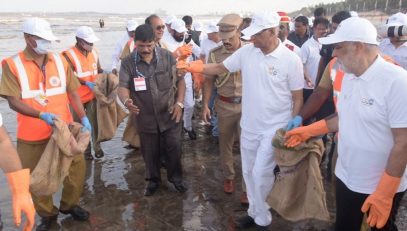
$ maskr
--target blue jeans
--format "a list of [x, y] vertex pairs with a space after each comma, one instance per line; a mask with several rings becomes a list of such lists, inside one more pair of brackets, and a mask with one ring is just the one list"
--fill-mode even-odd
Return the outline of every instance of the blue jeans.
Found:
[[212, 114], [210, 122], [212, 127], [212, 136], [217, 137], [219, 136], [218, 123], [217, 117], [215, 112], [214, 114], [214, 108], [215, 100], [217, 96], [217, 89], [218, 88], [214, 87], [212, 92], [211, 97], [209, 101], [209, 105], [208, 105], [211, 111], [211, 115]]

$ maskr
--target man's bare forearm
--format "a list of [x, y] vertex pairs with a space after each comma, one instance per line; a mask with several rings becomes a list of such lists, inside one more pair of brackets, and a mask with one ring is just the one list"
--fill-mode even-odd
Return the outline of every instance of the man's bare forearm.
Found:
[[394, 144], [391, 150], [388, 160], [386, 168], [386, 173], [392, 176], [397, 177], [402, 177], [406, 169], [407, 161], [407, 128], [393, 128], [392, 131], [394, 142]]
[[306, 120], [312, 117], [321, 107], [326, 101], [331, 94], [330, 90], [321, 87], [317, 87], [313, 92], [311, 95], [304, 104], [298, 114], [305, 120]]
[[180, 102], [183, 103], [184, 101], [186, 88], [186, 84], [184, 78], [183, 78], [179, 80], [178, 79], [177, 86], [177, 97], [176, 102]]

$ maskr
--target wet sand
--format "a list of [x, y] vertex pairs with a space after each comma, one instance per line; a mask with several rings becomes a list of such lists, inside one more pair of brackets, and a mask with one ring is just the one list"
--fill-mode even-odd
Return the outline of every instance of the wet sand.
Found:
[[[223, 193], [223, 179], [220, 169], [218, 149], [216, 142], [209, 136], [206, 128], [201, 126], [196, 119], [198, 140], [191, 141], [184, 134], [183, 153], [183, 160], [185, 181], [189, 189], [186, 193], [180, 194], [167, 185], [165, 169], [162, 170], [162, 178], [163, 182], [156, 194], [151, 197], [143, 197], [144, 185], [144, 164], [140, 152], [125, 149], [121, 140], [121, 135], [124, 129], [124, 122], [120, 127], [114, 139], [102, 144], [106, 157], [92, 161], [87, 161], [87, 172], [83, 195], [80, 205], [90, 211], [91, 215], [89, 222], [81, 222], [75, 221], [69, 216], [60, 214], [52, 230], [87, 231], [105, 230], [112, 231], [130, 230], [145, 231], [179, 231], [183, 230], [192, 231], [235, 231], [233, 220], [236, 216], [244, 215], [246, 208], [241, 206], [239, 200], [241, 193], [241, 170], [240, 165], [236, 166], [237, 173], [236, 186], [237, 191], [230, 195]], [[311, 231], [333, 230], [334, 210], [335, 212], [331, 183], [325, 182], [329, 210], [331, 215], [331, 222], [324, 222], [313, 220], [308, 220], [300, 222], [288, 222], [273, 212], [272, 230], [280, 231], [291, 230], [298, 231], [307, 230]], [[17, 230], [12, 223], [10, 196], [4, 174], [0, 174], [0, 208], [2, 213], [5, 231]], [[16, 128], [15, 113], [9, 109], [6, 101], [0, 99], [0, 110], [5, 121], [5, 125], [14, 141]], [[407, 231], [407, 200], [405, 196], [399, 211], [399, 230]], [[235, 150], [235, 162], [240, 162], [239, 150], [236, 145]], [[56, 206], [61, 195], [59, 192], [54, 199]]]

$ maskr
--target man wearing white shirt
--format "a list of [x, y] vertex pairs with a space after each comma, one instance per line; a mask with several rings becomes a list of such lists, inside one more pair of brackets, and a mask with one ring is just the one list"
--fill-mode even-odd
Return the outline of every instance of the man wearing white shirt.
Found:
[[287, 13], [283, 12], [278, 12], [281, 18], [280, 19], [279, 34], [278, 36], [280, 40], [283, 44], [284, 45], [292, 51], [296, 53], [300, 58], [301, 56], [301, 50], [299, 47], [289, 40], [287, 38], [290, 31], [289, 28], [289, 24], [291, 20]]
[[326, 133], [340, 131], [338, 147], [338, 158], [335, 169], [336, 181], [336, 218], [335, 231], [359, 231], [365, 212], [367, 216], [367, 223], [372, 227], [372, 231], [384, 230], [388, 231], [397, 229], [395, 222], [398, 208], [407, 188], [407, 106], [407, 71], [395, 65], [385, 61], [379, 54], [376, 30], [372, 23], [365, 19], [356, 17], [351, 17], [341, 22], [334, 34], [319, 40], [324, 44], [336, 44], [333, 54], [337, 59], [345, 73], [343, 78], [341, 92], [338, 96], [337, 109], [338, 113], [305, 127], [297, 128], [286, 133], [286, 145], [291, 148], [312, 137]]
[[209, 52], [214, 48], [219, 47], [222, 43], [222, 42], [218, 34], [219, 30], [217, 25], [216, 24], [216, 23], [211, 21], [206, 25], [205, 26], [205, 31], [207, 34], [207, 38], [204, 38], [201, 43], [201, 51], [200, 58], [206, 63], [208, 59]]
[[[329, 22], [327, 18], [319, 17], [314, 20], [313, 26], [313, 36], [304, 43], [301, 48], [301, 59], [304, 66], [304, 90], [303, 92], [304, 102], [306, 102], [308, 98], [312, 93], [314, 89], [318, 72], [319, 63], [321, 58], [320, 51], [322, 47], [322, 44], [318, 42], [318, 38], [325, 37], [328, 32]], [[311, 118], [308, 120], [303, 121], [303, 124], [306, 125], [310, 124], [315, 118]]]
[[273, 171], [276, 165], [271, 141], [277, 129], [285, 127], [288, 121], [297, 114], [303, 103], [302, 93], [303, 85], [303, 70], [300, 58], [283, 45], [278, 38], [278, 33], [280, 17], [275, 11], [254, 15], [251, 25], [242, 31], [246, 38], [250, 38], [253, 43], [243, 46], [221, 63], [204, 65], [200, 62], [187, 63], [179, 62], [177, 68], [184, 68], [188, 71], [201, 72], [207, 75], [215, 75], [227, 72], [241, 71], [242, 77], [242, 93], [241, 144], [242, 170], [246, 185], [249, 204], [248, 215], [236, 220], [236, 228], [248, 228], [256, 225], [256, 230], [269, 230], [272, 219], [266, 199], [273, 186], [275, 177]]
[[[177, 19], [171, 22], [171, 36], [165, 37], [164, 40], [167, 46], [167, 49], [172, 52], [175, 57], [180, 60], [183, 55], [179, 56], [179, 51], [186, 47], [192, 47], [192, 55], [190, 54], [186, 57], [182, 57], [182, 59], [186, 58], [189, 62], [195, 59], [191, 56], [195, 55], [196, 59], [201, 54], [201, 49], [195, 44], [193, 40], [186, 38], [187, 34], [187, 29], [184, 21], [180, 19]], [[186, 89], [184, 103], [184, 113], [183, 117], [184, 123], [184, 130], [188, 133], [189, 139], [193, 140], [197, 139], [196, 134], [192, 126], [192, 118], [194, 110], [195, 101], [193, 95], [193, 84], [192, 77], [191, 73], [187, 73], [184, 77], [186, 85]]]
[[[387, 55], [393, 58], [395, 62], [406, 70], [407, 70], [407, 36], [400, 37], [394, 37], [383, 39], [379, 46], [379, 48], [383, 54]], [[399, 12], [391, 16], [388, 20], [386, 24], [387, 27], [392, 26], [402, 26], [407, 27], [407, 15]]]
[[128, 41], [132, 38], [134, 37], [135, 33], [134, 33], [136, 28], [138, 25], [136, 21], [134, 20], [129, 20], [126, 27], [127, 33], [121, 37], [121, 39], [116, 43], [114, 51], [112, 55], [112, 73], [116, 75], [118, 74], [117, 70], [120, 62], [120, 59], [123, 49]]
[[321, 57], [320, 54], [320, 50], [322, 46], [318, 41], [319, 38], [326, 36], [328, 31], [329, 21], [325, 18], [319, 17], [315, 19], [313, 26], [313, 36], [304, 43], [301, 48], [301, 59], [303, 63], [304, 67], [304, 74], [305, 78], [304, 87], [304, 101], [306, 101], [309, 95], [312, 94], [312, 91], [314, 88], [317, 75], [319, 62]]

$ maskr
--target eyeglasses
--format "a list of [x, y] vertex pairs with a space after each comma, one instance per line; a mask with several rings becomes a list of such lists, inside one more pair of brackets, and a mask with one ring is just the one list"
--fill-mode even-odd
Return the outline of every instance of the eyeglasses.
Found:
[[156, 27], [156, 30], [163, 30], [165, 27], [165, 25], [160, 25]]

